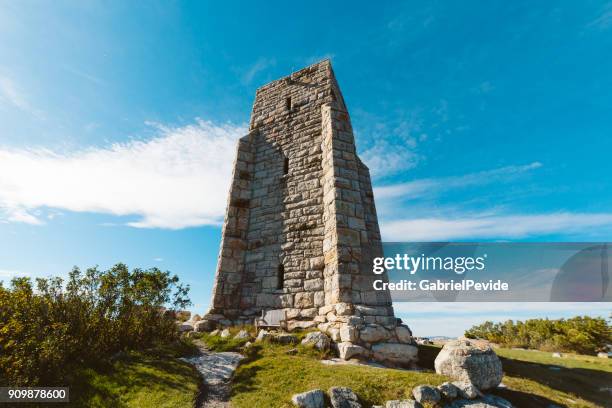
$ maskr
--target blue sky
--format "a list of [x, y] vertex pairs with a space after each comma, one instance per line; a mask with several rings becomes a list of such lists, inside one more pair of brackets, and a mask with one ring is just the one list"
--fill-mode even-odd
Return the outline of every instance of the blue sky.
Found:
[[[141, 267], [157, 266], [177, 273], [192, 286], [192, 297], [199, 312], [207, 307], [217, 257], [222, 219], [236, 138], [244, 134], [256, 87], [325, 57], [331, 59], [353, 121], [360, 155], [371, 168], [383, 236], [388, 240], [424, 240], [609, 241], [612, 234], [611, 124], [612, 98], [612, 2], [409, 2], [330, 4], [316, 1], [297, 8], [278, 1], [261, 5], [190, 2], [131, 4], [124, 2], [34, 2], [0, 3], [0, 280], [22, 273], [33, 276], [66, 273], [73, 265], [106, 267], [118, 261]], [[538, 305], [481, 311], [483, 305], [432, 309], [438, 319], [466, 322], [486, 318], [569, 315], [579, 312], [607, 315], [610, 305]], [[396, 306], [418, 335], [436, 334], [429, 315], [410, 313], [410, 303]]]

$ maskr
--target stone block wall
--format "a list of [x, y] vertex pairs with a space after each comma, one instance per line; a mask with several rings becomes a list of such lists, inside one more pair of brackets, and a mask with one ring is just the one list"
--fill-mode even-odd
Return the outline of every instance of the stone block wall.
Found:
[[411, 333], [394, 316], [389, 292], [373, 290], [372, 281], [382, 277], [373, 275], [371, 257], [383, 254], [369, 171], [357, 156], [349, 115], [329, 61], [325, 60], [257, 89], [248, 135], [240, 139], [230, 189], [211, 307], [206, 317], [225, 325], [251, 323], [264, 309], [286, 309], [290, 329], [319, 327], [338, 342], [341, 356], [359, 355], [380, 358], [382, 351], [375, 352], [374, 346], [380, 343], [393, 343], [400, 347], [412, 345]]

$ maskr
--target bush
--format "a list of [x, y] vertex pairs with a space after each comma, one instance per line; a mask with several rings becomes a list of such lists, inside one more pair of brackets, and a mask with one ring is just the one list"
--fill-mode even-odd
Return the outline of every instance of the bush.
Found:
[[99, 361], [119, 352], [146, 348], [174, 341], [179, 337], [172, 313], [165, 313], [164, 305], [171, 304], [176, 308], [185, 308], [190, 302], [187, 296], [189, 288], [181, 285], [178, 278], [156, 268], [146, 270], [134, 269], [130, 272], [126, 265], [118, 264], [105, 272], [92, 267], [83, 274], [77, 267], [71, 271], [66, 283], [60, 278], [36, 279], [36, 290], [29, 278], [15, 278], [7, 289], [0, 284], [0, 384], [16, 386], [47, 385], [62, 384], [69, 370], [74, 367]]
[[517, 347], [550, 351], [573, 352], [584, 354], [593, 354], [605, 349], [607, 344], [612, 343], [612, 328], [605, 318], [596, 318], [585, 316], [579, 316], [574, 318], [557, 320], [541, 319], [531, 319], [524, 322], [520, 321], [515, 322], [511, 320], [501, 323], [495, 323], [488, 321], [478, 326], [474, 326], [465, 332], [465, 336], [469, 338], [481, 338], [508, 347]]

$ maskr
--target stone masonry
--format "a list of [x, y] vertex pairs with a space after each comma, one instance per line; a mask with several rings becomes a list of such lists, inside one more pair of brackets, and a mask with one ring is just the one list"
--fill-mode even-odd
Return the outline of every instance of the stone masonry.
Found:
[[341, 358], [364, 357], [405, 365], [416, 361], [416, 349], [409, 329], [395, 318], [389, 292], [373, 290], [373, 279], [382, 279], [371, 272], [372, 258], [383, 254], [369, 171], [357, 156], [350, 119], [329, 60], [324, 60], [257, 89], [251, 117], [249, 134], [239, 140], [224, 226], [211, 307], [205, 318], [221, 325], [251, 324], [264, 310], [285, 308], [289, 330], [317, 328], [328, 334], [337, 343]]

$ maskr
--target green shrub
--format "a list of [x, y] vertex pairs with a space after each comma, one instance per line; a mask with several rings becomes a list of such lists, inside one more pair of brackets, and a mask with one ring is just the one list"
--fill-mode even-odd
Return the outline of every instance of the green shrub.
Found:
[[0, 282], [0, 384], [16, 386], [61, 384], [69, 370], [77, 366], [103, 360], [119, 352], [146, 348], [174, 341], [179, 337], [172, 313], [165, 313], [164, 305], [170, 304], [176, 308], [183, 308], [190, 303], [187, 296], [189, 288], [179, 284], [178, 278], [156, 268], [147, 270], [135, 269], [131, 271], [123, 264], [118, 264], [105, 272], [92, 267], [83, 273], [76, 267], [71, 271], [66, 283], [60, 278], [36, 279], [36, 290], [29, 278], [14, 278], [7, 289]]
[[603, 318], [596, 318], [585, 316], [579, 316], [568, 319], [551, 320], [547, 319], [531, 319], [524, 322], [511, 320], [501, 323], [495, 323], [488, 321], [480, 325], [474, 326], [465, 332], [465, 336], [469, 338], [481, 338], [508, 347], [515, 347], [553, 351], [574, 352], [582, 354], [594, 354], [599, 351], [605, 349], [606, 345], [612, 343], [612, 326]]

